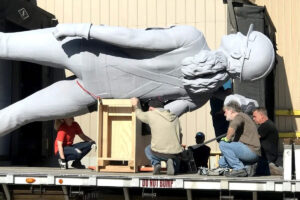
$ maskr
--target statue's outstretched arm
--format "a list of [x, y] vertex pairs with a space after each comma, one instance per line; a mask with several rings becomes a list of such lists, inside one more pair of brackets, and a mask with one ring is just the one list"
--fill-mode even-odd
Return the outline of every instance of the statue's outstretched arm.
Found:
[[202, 37], [202, 33], [193, 27], [189, 26], [177, 26], [168, 28], [156, 29], [134, 29], [122, 27], [117, 27], [101, 25], [100, 26], [88, 24], [59, 24], [56, 28], [53, 34], [57, 39], [61, 39], [65, 37], [74, 37], [79, 36], [88, 39], [94, 39], [98, 40], [114, 45], [126, 48], [134, 48], [152, 50], [172, 50], [194, 41], [198, 35]]
[[195, 105], [194, 103], [187, 100], [176, 100], [174, 101], [169, 103], [164, 106], [165, 109], [170, 110], [170, 112], [178, 116], [179, 117], [183, 114], [189, 111], [190, 111], [190, 106], [193, 107], [195, 107]]
[[165, 105], [164, 108], [170, 110], [171, 113], [175, 114], [179, 117], [183, 114], [187, 112], [189, 112], [193, 111], [197, 109], [205, 104], [209, 98], [209, 96], [207, 100], [207, 97], [204, 97], [203, 99], [203, 103], [202, 101], [197, 103], [189, 100], [176, 100]]

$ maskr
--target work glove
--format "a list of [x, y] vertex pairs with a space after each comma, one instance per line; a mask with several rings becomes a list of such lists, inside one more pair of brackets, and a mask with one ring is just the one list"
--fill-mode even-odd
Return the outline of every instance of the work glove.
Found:
[[222, 140], [220, 141], [223, 141], [228, 143], [232, 142], [228, 139], [226, 138], [228, 137], [224, 137], [220, 139]]
[[58, 161], [59, 164], [61, 169], [67, 169], [68, 168], [66, 160], [64, 159], [59, 158]]
[[53, 32], [54, 37], [58, 40], [62, 40], [66, 37], [81, 37], [86, 39], [90, 38], [89, 37], [90, 28], [92, 24], [88, 23], [84, 24], [58, 24], [55, 28]]

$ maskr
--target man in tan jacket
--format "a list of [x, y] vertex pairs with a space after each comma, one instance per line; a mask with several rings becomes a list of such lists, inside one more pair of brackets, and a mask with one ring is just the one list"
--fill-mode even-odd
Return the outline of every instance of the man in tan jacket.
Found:
[[145, 153], [147, 157], [151, 162], [154, 167], [153, 174], [159, 174], [161, 168], [160, 161], [167, 161], [167, 175], [174, 175], [179, 168], [179, 155], [183, 150], [181, 143], [181, 139], [182, 137], [180, 123], [178, 117], [174, 114], [170, 113], [170, 111], [163, 109], [163, 103], [158, 100], [149, 100], [149, 109], [147, 112], [143, 112], [140, 108], [139, 104], [139, 100], [136, 98], [132, 98], [131, 101], [133, 106], [134, 106], [137, 118], [143, 122], [150, 125], [151, 131], [151, 144], [145, 148]]

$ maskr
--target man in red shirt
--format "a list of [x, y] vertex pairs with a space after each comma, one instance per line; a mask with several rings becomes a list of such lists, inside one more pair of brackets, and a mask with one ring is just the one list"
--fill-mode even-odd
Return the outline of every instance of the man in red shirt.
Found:
[[[68, 169], [67, 162], [73, 159], [72, 167], [82, 169], [86, 167], [81, 164], [81, 160], [91, 149], [91, 148], [95, 143], [94, 141], [84, 134], [78, 123], [74, 121], [74, 117], [60, 120], [55, 120], [55, 128], [58, 132], [57, 131], [57, 136], [55, 142], [55, 155], [59, 156], [58, 161], [61, 169]], [[74, 139], [77, 134], [84, 142], [73, 144]]]

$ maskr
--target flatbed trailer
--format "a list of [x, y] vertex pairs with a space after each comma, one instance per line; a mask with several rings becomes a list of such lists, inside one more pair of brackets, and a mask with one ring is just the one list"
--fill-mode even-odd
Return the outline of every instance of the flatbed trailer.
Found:
[[136, 189], [147, 190], [153, 193], [153, 189], [178, 190], [186, 190], [186, 199], [190, 200], [193, 199], [192, 191], [213, 191], [220, 192], [221, 199], [221, 191], [226, 192], [235, 192], [252, 192], [252, 199], [257, 199], [257, 192], [268, 192], [289, 193], [296, 194], [300, 192], [300, 180], [285, 181], [282, 176], [239, 177], [234, 178], [230, 178], [222, 176], [210, 176], [194, 174], [181, 174], [173, 176], [169, 176], [165, 174], [158, 175], [154, 175], [150, 172], [138, 173], [119, 173], [97, 172], [87, 169], [83, 170], [75, 169], [62, 170], [58, 168], [42, 167], [0, 167], [0, 182], [2, 185], [4, 195], [6, 199], [13, 199], [11, 195], [11, 191], [14, 186], [23, 186], [55, 187], [60, 188], [63, 193], [65, 199], [69, 199], [69, 195], [70, 188], [79, 188], [83, 191], [88, 188], [118, 188], [123, 190], [124, 199], [127, 200], [131, 199], [129, 194], [131, 189]]

